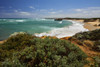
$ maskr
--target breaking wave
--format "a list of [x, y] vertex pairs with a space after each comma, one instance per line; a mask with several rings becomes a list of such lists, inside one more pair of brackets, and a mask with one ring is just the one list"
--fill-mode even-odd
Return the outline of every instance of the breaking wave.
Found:
[[[52, 30], [48, 32], [44, 32], [39, 34], [38, 33], [34, 34], [39, 37], [46, 36], [55, 36], [59, 38], [67, 37], [68, 36], [72, 36], [79, 32], [89, 31], [87, 30], [89, 29], [86, 29], [82, 26], [85, 25], [79, 22], [68, 20], [71, 21], [73, 24], [71, 26], [63, 27], [64, 28], [59, 28], [55, 29], [55, 28]], [[60, 21], [59, 23], [61, 23]]]

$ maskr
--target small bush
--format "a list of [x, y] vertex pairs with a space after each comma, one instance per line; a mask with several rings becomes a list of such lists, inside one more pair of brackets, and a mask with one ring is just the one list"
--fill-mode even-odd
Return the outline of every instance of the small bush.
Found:
[[93, 67], [100, 67], [100, 58], [96, 56], [97, 57], [93, 57], [94, 61], [94, 64], [90, 66]]
[[31, 44], [31, 39], [35, 38], [35, 36], [30, 35], [26, 33], [22, 34], [18, 34], [15, 36], [13, 36], [9, 37], [5, 43], [2, 44], [4, 45], [3, 49], [9, 50], [14, 49], [19, 49], [17, 50], [24, 48], [26, 46], [30, 46]]

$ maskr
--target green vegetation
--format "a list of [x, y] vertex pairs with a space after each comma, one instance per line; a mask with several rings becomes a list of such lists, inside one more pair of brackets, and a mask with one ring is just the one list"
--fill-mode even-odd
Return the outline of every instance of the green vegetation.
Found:
[[90, 40], [95, 41], [100, 40], [100, 29], [95, 30], [86, 32], [84, 32], [78, 33], [73, 36], [73, 37], [77, 38], [77, 39], [82, 41], [85, 40]]
[[68, 41], [62, 40], [55, 38], [56, 39], [50, 38], [48, 37], [43, 39], [30, 35], [26, 33], [22, 34], [18, 34], [14, 36], [12, 36], [9, 38], [8, 38], [6, 42], [0, 45], [0, 67], [82, 67], [89, 62], [86, 60], [87, 56], [76, 46], [73, 44], [72, 44]]
[[93, 57], [94, 63], [94, 64], [90, 66], [92, 67], [100, 67], [100, 58], [98, 56], [94, 56], [96, 57]]
[[[92, 49], [96, 51], [100, 51], [100, 29], [95, 30], [86, 32], [81, 33], [83, 32], [75, 34], [71, 39], [73, 39], [76, 40], [74, 39], [78, 40], [83, 43], [87, 44], [88, 47], [88, 45], [92, 46]], [[86, 43], [86, 41], [87, 41], [87, 42]]]
[[100, 40], [96, 41], [94, 43], [93, 49], [99, 51], [100, 51]]
[[[68, 40], [73, 41], [82, 46], [86, 46], [84, 47], [89, 48], [89, 50], [94, 52], [97, 54], [94, 54], [88, 57], [92, 58], [94, 63], [91, 65], [89, 66], [92, 67], [100, 67], [100, 52], [99, 54], [100, 50], [100, 29], [98, 29], [96, 30], [84, 32], [81, 32], [76, 34]], [[98, 57], [95, 57], [96, 56]]]

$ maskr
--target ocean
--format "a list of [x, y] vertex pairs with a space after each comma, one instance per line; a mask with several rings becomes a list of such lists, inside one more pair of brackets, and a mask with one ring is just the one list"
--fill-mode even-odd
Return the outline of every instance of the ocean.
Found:
[[12, 34], [15, 32], [26, 32], [30, 34], [32, 34], [39, 37], [44, 36], [55, 36], [59, 38], [65, 37], [67, 36], [71, 36], [75, 34], [76, 33], [84, 31], [86, 31], [88, 30], [84, 28], [82, 23], [72, 21], [66, 20], [58, 21], [54, 21], [54, 19], [0, 19], [0, 40], [2, 40], [6, 39]]

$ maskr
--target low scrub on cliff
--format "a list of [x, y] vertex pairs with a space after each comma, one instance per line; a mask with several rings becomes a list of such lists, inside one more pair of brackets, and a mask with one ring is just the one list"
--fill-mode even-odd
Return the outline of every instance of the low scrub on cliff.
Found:
[[99, 51], [100, 51], [100, 40], [96, 41], [94, 43], [93, 49]]
[[100, 40], [100, 29], [95, 30], [86, 32], [84, 32], [78, 33], [73, 36], [73, 37], [77, 38], [77, 39], [82, 41], [85, 40], [90, 40], [95, 41]]
[[[94, 30], [93, 31], [81, 32], [81, 33], [78, 33], [73, 36], [71, 38], [68, 39], [72, 42], [79, 45], [79, 46], [83, 47], [84, 50], [86, 50], [85, 53], [87, 53], [87, 55], [89, 56], [89, 58], [91, 58], [92, 59], [92, 61], [90, 60], [90, 62], [92, 62], [92, 66], [91, 63], [90, 63], [90, 66], [89, 67], [100, 67], [100, 29]], [[97, 56], [96, 58], [95, 56]], [[93, 61], [93, 62], [92, 62]]]
[[86, 32], [83, 32], [75, 34], [72, 38], [69, 39], [72, 40], [76, 40], [77, 43], [77, 40], [81, 42], [82, 44], [86, 44], [88, 47], [90, 45], [91, 48], [96, 51], [100, 51], [100, 29], [95, 30]]
[[83, 51], [81, 51], [78, 47], [73, 44], [72, 45], [69, 41], [61, 40], [56, 38], [54, 39], [55, 38], [50, 38], [48, 37], [43, 39], [39, 38], [36, 37], [28, 34], [17, 34], [16, 36], [12, 36], [9, 38], [8, 39], [5, 43], [0, 45], [0, 67], [82, 67], [89, 62], [86, 59], [87, 57]]

